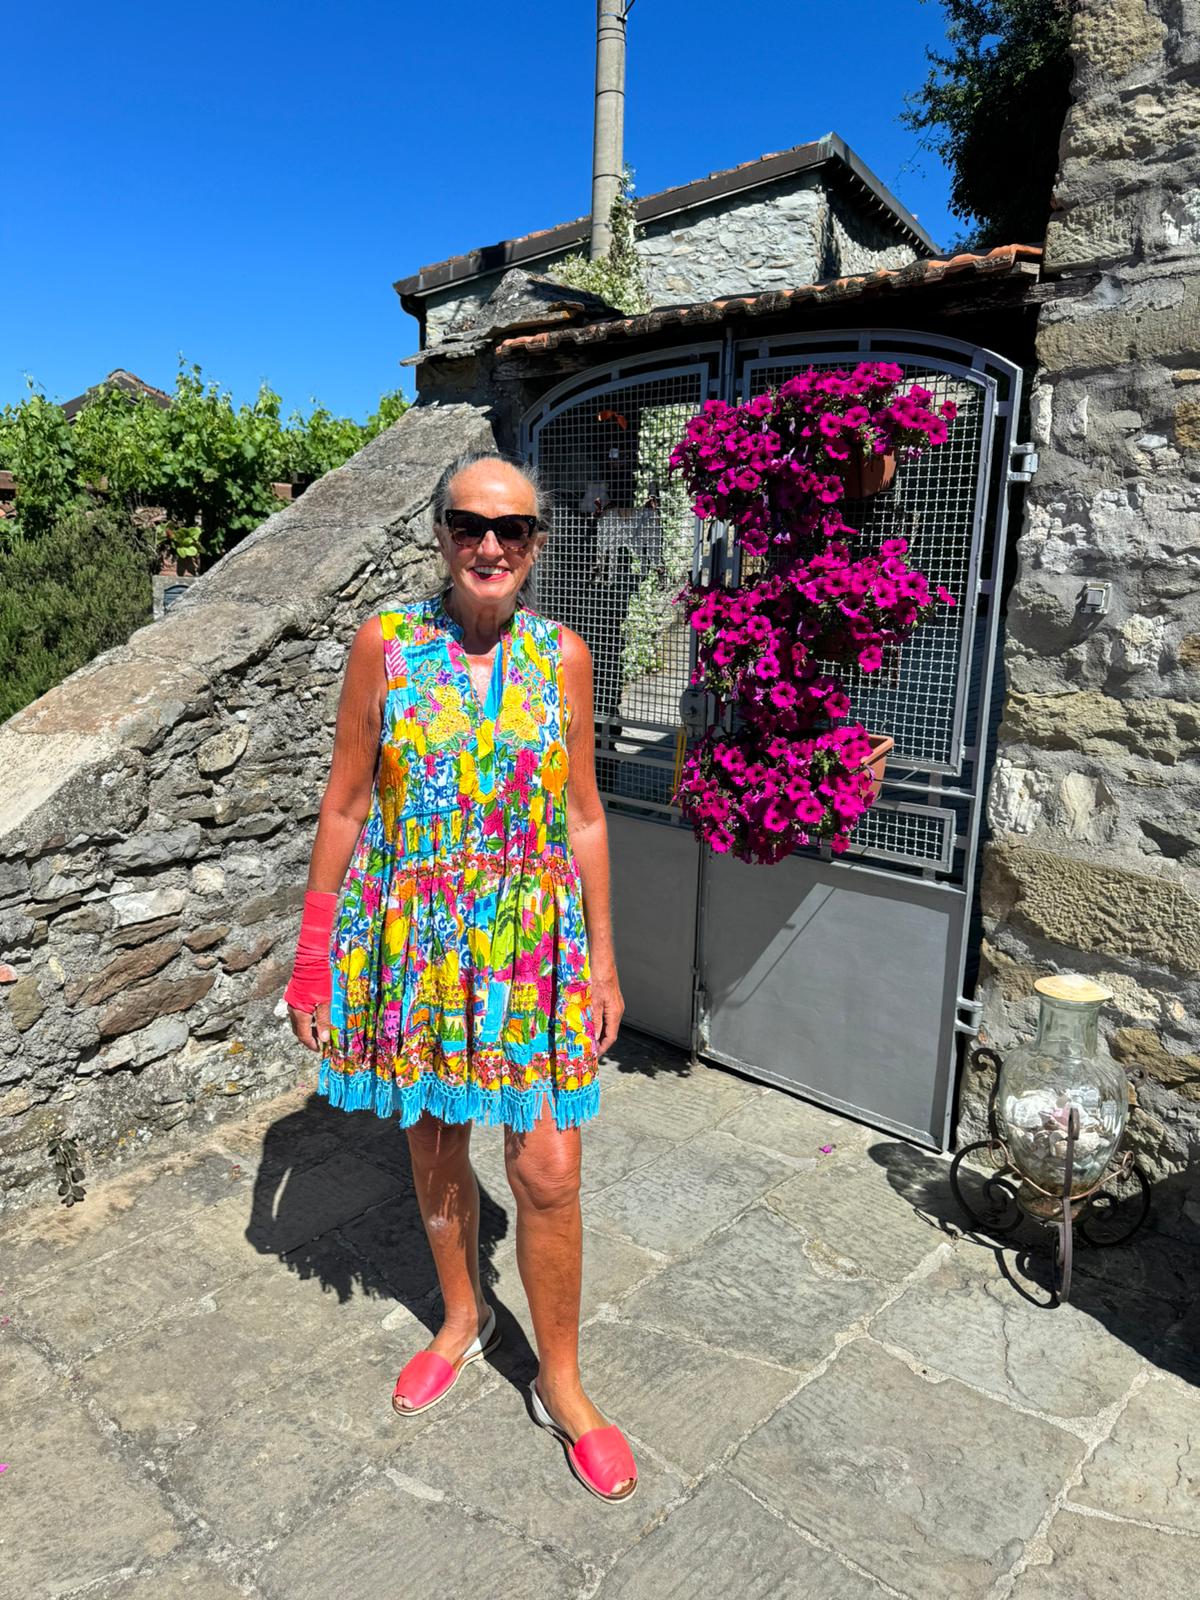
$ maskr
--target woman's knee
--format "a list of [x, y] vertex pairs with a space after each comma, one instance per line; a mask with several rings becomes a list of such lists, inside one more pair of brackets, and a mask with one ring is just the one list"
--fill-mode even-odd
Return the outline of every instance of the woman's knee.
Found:
[[509, 1182], [518, 1204], [526, 1204], [537, 1210], [552, 1210], [577, 1204], [580, 1186], [579, 1140], [577, 1130], [540, 1139], [506, 1140], [506, 1166]]

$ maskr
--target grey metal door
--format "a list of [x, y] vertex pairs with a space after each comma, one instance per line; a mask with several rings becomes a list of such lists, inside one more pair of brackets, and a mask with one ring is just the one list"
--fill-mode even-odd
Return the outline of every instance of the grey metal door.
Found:
[[[556, 530], [542, 563], [539, 603], [584, 634], [596, 660], [598, 769], [611, 825], [619, 961], [631, 1023], [751, 1074], [936, 1148], [948, 1142], [959, 1032], [973, 1032], [975, 1007], [961, 996], [985, 776], [983, 759], [998, 617], [995, 601], [1006, 528], [1008, 467], [1020, 387], [1020, 370], [999, 356], [954, 341], [901, 331], [842, 332], [715, 345], [586, 374], [552, 391], [526, 419], [526, 440], [557, 498]], [[774, 868], [748, 866], [699, 851], [669, 801], [680, 754], [680, 702], [690, 675], [690, 639], [666, 604], [685, 578], [685, 555], [720, 582], [736, 582], [744, 574], [737, 550], [698, 528], [664, 462], [687, 417], [710, 395], [746, 399], [808, 365], [845, 366], [862, 359], [888, 359], [960, 410], [949, 444], [900, 469], [894, 490], [846, 510], [847, 520], [872, 537], [908, 536], [916, 565], [959, 600], [951, 620], [918, 632], [888, 669], [850, 686], [856, 717], [897, 741], [882, 797], [857, 827], [850, 854], [835, 861], [818, 851], [800, 852]]]

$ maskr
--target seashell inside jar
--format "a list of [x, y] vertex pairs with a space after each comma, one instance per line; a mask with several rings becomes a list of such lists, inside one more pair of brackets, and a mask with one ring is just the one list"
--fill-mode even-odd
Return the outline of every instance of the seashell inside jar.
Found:
[[1034, 986], [1041, 1002], [1037, 1038], [1009, 1053], [1001, 1070], [996, 1099], [998, 1121], [1013, 1164], [1035, 1190], [1061, 1197], [1065, 1183], [1071, 1114], [1076, 1112], [1078, 1123], [1072, 1159], [1071, 1196], [1082, 1196], [1099, 1183], [1117, 1151], [1124, 1130], [1128, 1107], [1128, 1085], [1122, 1068], [1097, 1050], [1099, 1011], [1111, 992], [1077, 974], [1040, 979]]

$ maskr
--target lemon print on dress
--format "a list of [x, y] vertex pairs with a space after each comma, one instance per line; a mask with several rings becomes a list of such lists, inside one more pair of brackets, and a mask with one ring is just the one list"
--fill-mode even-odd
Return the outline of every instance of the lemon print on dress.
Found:
[[499, 723], [519, 739], [531, 743], [537, 739], [538, 728], [525, 702], [525, 692], [521, 686], [509, 684], [503, 692]]
[[439, 686], [436, 693], [430, 692], [430, 701], [439, 708], [427, 725], [429, 742], [436, 746], [444, 746], [456, 737], [470, 732], [470, 722], [463, 708], [462, 692], [452, 686]]

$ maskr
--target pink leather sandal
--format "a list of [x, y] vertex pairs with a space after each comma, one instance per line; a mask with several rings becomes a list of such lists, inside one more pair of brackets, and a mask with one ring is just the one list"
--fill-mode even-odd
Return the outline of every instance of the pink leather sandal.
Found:
[[[625, 1501], [635, 1493], [638, 1485], [637, 1468], [625, 1437], [615, 1424], [590, 1430], [573, 1443], [569, 1435], [553, 1418], [540, 1398], [535, 1381], [529, 1386], [535, 1422], [556, 1436], [565, 1447], [568, 1462], [577, 1479], [595, 1496], [610, 1502]], [[617, 1493], [612, 1493], [612, 1485], [631, 1479], [627, 1488]]]
[[[489, 1354], [499, 1343], [495, 1311], [493, 1307], [476, 1339], [454, 1364], [429, 1349], [418, 1352], [400, 1371], [392, 1396], [392, 1408], [398, 1414], [404, 1416], [419, 1414], [442, 1400], [454, 1386], [462, 1369], [467, 1365]], [[398, 1404], [401, 1394], [413, 1402], [405, 1405]]]

